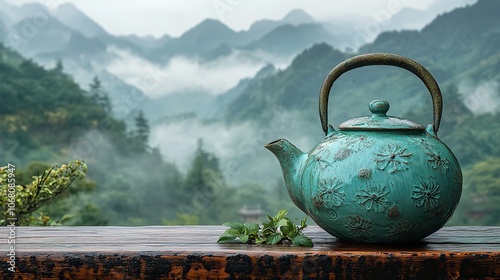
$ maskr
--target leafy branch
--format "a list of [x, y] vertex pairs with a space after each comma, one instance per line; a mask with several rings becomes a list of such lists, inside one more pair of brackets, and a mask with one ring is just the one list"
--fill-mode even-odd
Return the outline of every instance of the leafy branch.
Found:
[[[72, 217], [70, 215], [66, 215], [56, 222], [41, 212], [38, 218], [33, 218], [33, 213], [43, 206], [48, 204], [65, 192], [74, 181], [86, 177], [87, 166], [83, 161], [77, 160], [68, 164], [64, 164], [59, 167], [55, 166], [45, 171], [40, 175], [32, 177], [33, 181], [26, 185], [15, 185], [15, 196], [9, 195], [8, 186], [9, 170], [8, 166], [0, 167], [0, 206], [0, 224], [6, 224], [8, 217], [16, 216], [18, 225], [29, 225], [33, 222], [38, 225], [57, 225]], [[10, 196], [15, 198], [15, 210], [10, 210], [8, 206]]]
[[230, 227], [219, 237], [217, 243], [227, 243], [239, 239], [242, 243], [259, 244], [268, 244], [272, 245], [277, 244], [282, 244], [289, 245], [290, 243], [297, 246], [313, 247], [312, 240], [301, 232], [307, 227], [306, 222], [307, 217], [301, 220], [299, 225], [296, 224], [287, 217], [288, 211], [286, 210], [281, 210], [273, 217], [267, 215], [269, 221], [263, 222], [263, 227], [261, 228], [259, 224], [251, 223], [227, 222], [222, 225]]

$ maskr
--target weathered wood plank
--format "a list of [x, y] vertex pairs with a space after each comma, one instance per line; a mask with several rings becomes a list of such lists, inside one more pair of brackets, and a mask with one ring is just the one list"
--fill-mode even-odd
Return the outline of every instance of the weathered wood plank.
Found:
[[[16, 228], [16, 273], [9, 273], [6, 254], [0, 256], [4, 279], [210, 279], [260, 279], [264, 278], [289, 279], [466, 279], [474, 278], [500, 279], [500, 227], [451, 227], [445, 228], [418, 243], [406, 244], [374, 245], [346, 243], [336, 239], [317, 227], [306, 228], [306, 232], [313, 240], [315, 246], [311, 248], [274, 245], [216, 244], [217, 237], [227, 228], [218, 226], [163, 227], [38, 227]], [[0, 229], [3, 236], [8, 236], [7, 229]], [[5, 252], [10, 246], [4, 242]]]

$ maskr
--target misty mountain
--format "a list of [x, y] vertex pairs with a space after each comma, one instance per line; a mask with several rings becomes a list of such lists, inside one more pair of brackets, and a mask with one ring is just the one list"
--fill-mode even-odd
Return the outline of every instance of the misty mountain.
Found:
[[83, 54], [90, 55], [94, 55], [101, 52], [105, 52], [106, 47], [101, 41], [90, 39], [78, 32], [65, 25], [55, 18], [48, 19], [46, 24], [39, 28], [30, 22], [30, 18], [25, 18], [11, 27], [12, 31], [19, 37], [18, 41], [7, 40], [8, 45], [16, 49], [22, 54], [29, 57], [33, 57], [39, 55], [44, 55], [53, 53], [55, 56], [66, 55], [79, 55]]
[[[78, 32], [91, 40], [98, 41], [106, 46], [106, 47], [113, 46], [130, 51], [139, 56], [144, 56], [144, 51], [143, 47], [132, 42], [126, 38], [122, 38], [121, 36], [114, 36], [109, 34], [106, 30], [71, 3], [65, 3], [58, 6], [54, 13], [53, 13], [58, 20], [65, 25], [71, 28], [73, 32]], [[71, 47], [67, 48], [71, 50]]]
[[[206, 19], [180, 36], [181, 37], [169, 40], [160, 48], [156, 52], [156, 56], [165, 61], [176, 55], [205, 57], [217, 48], [222, 45], [236, 46], [244, 42], [244, 38], [239, 34], [228, 27], [218, 20], [210, 19]], [[217, 33], [217, 37], [213, 35]]]
[[[500, 2], [492, 0], [481, 0], [474, 5], [460, 8], [440, 16], [421, 31], [394, 31], [380, 34], [374, 42], [361, 48], [359, 53], [380, 52], [389, 52], [405, 55], [423, 64], [435, 77], [440, 85], [445, 88], [449, 84], [461, 85], [467, 78], [472, 84], [482, 80], [494, 80], [500, 78], [500, 56], [498, 52], [500, 48], [500, 19], [496, 13], [500, 8]], [[320, 87], [324, 78], [337, 63], [346, 58], [346, 55], [324, 44], [319, 44], [305, 51], [295, 58], [289, 68], [264, 79], [256, 86], [246, 88], [228, 107], [227, 119], [232, 122], [256, 117], [264, 123], [269, 121], [272, 113], [268, 108], [276, 107], [299, 111], [312, 120], [317, 120], [317, 101]], [[334, 85], [336, 107], [331, 116], [338, 122], [354, 116], [366, 115], [366, 107], [372, 98], [387, 98], [391, 103], [391, 114], [402, 115], [417, 104], [426, 105], [427, 95], [423, 86], [417, 79], [395, 67], [381, 67], [376, 71], [370, 68], [353, 71], [347, 74]]]
[[[57, 7], [49, 7], [53, 10], [41, 4], [27, 4], [20, 6], [15, 6], [0, 0], [0, 19], [7, 18], [9, 23], [5, 28], [11, 33], [7, 36], [0, 31], [0, 39], [11, 48], [47, 67], [52, 67], [56, 61], [62, 61], [65, 69], [69, 73], [73, 74], [75, 79], [82, 87], [86, 88], [94, 76], [98, 75], [105, 86], [115, 106], [121, 106], [123, 96], [141, 96], [142, 100], [146, 96], [137, 88], [126, 83], [118, 77], [106, 71], [106, 66], [122, 57], [113, 50], [118, 49], [125, 50], [137, 56], [143, 56], [143, 49], [125, 39], [110, 35], [101, 27], [72, 4], [63, 4]], [[120, 117], [128, 117], [122, 113], [116, 115]]]
[[264, 67], [252, 78], [248, 78], [240, 80], [238, 84], [223, 94], [216, 97], [216, 98], [210, 107], [214, 109], [212, 113], [212, 117], [218, 118], [223, 117], [226, 112], [227, 106], [232, 103], [235, 99], [239, 97], [246, 88], [256, 86], [256, 84], [260, 83], [263, 79], [276, 73], [278, 71], [273, 65], [269, 64]]
[[418, 29], [430, 22], [436, 17], [437, 13], [430, 13], [426, 10], [420, 10], [412, 8], [405, 8], [407, 7], [401, 9], [398, 13], [391, 17], [385, 25], [384, 30], [390, 30], [397, 29], [395, 30], [410, 29]]
[[[468, 70], [483, 64], [487, 64], [495, 70], [499, 70], [499, 45], [500, 19], [496, 13], [500, 8], [500, 2], [492, 0], [480, 0], [474, 5], [460, 8], [448, 13], [439, 16], [430, 24], [420, 31], [403, 31], [382, 33], [374, 42], [361, 48], [361, 52], [371, 52], [382, 50], [401, 54], [418, 59], [444, 72], [450, 78], [458, 74], [463, 79], [463, 74], [468, 72]], [[461, 80], [456, 78], [456, 82]]]
[[[85, 27], [87, 25], [98, 29], [98, 25], [76, 9], [73, 5], [69, 4], [60, 5], [57, 9], [50, 7], [37, 3], [30, 3], [19, 6], [11, 5], [4, 1], [0, 1], [0, 16], [9, 30], [10, 34], [1, 38], [6, 45], [18, 51], [23, 55], [30, 58], [34, 58], [37, 56], [51, 56], [61, 60], [64, 56], [73, 56], [86, 55], [91, 56], [105, 51], [106, 47], [102, 42], [88, 37], [79, 30], [85, 31], [90, 29]], [[68, 20], [70, 16], [75, 16], [75, 21]], [[64, 22], [54, 15], [59, 15]], [[71, 26], [64, 23], [68, 22]]]
[[303, 52], [293, 60], [292, 64], [287, 69], [266, 77], [246, 88], [229, 104], [226, 113], [227, 118], [229, 122], [242, 121], [251, 119], [263, 122], [268, 122], [272, 113], [268, 108], [287, 108], [287, 110], [312, 109], [317, 98], [317, 94], [313, 89], [319, 89], [325, 74], [330, 65], [339, 63], [347, 57], [344, 54], [324, 43], [315, 45], [311, 48]]
[[298, 25], [302, 24], [315, 23], [317, 22], [314, 18], [303, 10], [301, 9], [295, 9], [286, 14], [284, 18], [278, 21], [274, 21], [276, 22], [280, 25], [285, 24]]
[[29, 3], [23, 4], [19, 6], [9, 4], [4, 0], [0, 0], [0, 12], [7, 26], [10, 26], [26, 18], [35, 18], [41, 22], [44, 22], [51, 13], [51, 11], [45, 5], [38, 3]]
[[398, 13], [392, 16], [384, 26], [384, 30], [393, 30], [416, 29], [420, 29], [431, 22], [435, 18], [440, 14], [448, 12], [457, 7], [462, 7], [468, 5], [473, 4], [477, 2], [477, 0], [443, 0], [432, 2], [427, 8], [423, 10], [419, 10], [411, 8], [405, 8], [401, 9]]
[[315, 19], [304, 11], [300, 9], [294, 9], [287, 14], [283, 19], [279, 20], [272, 20], [264, 19], [256, 21], [252, 24], [247, 32], [250, 38], [254, 40], [262, 37], [276, 28], [283, 25], [298, 25], [303, 24], [318, 23]]
[[102, 35], [107, 33], [103, 27], [102, 27], [72, 4], [70, 3], [64, 3], [59, 5], [57, 9], [54, 13], [60, 22], [73, 29], [78, 31], [87, 37], [93, 37], [97, 35]]
[[167, 41], [164, 46], [157, 50], [156, 56], [160, 56], [164, 61], [176, 55], [195, 56], [210, 60], [225, 55], [230, 54], [234, 49], [247, 50], [260, 50], [270, 54], [277, 54], [277, 49], [281, 49], [281, 53], [285, 56], [294, 55], [305, 48], [315, 43], [324, 41], [329, 42], [333, 42], [332, 35], [319, 24], [312, 17], [302, 10], [297, 9], [291, 11], [282, 19], [277, 21], [269, 20], [260, 20], [251, 25], [250, 30], [236, 32], [218, 20], [210, 19], [206, 19], [180, 36]]
[[363, 16], [353, 15], [330, 19], [322, 23], [328, 31], [336, 36], [339, 43], [334, 47], [351, 52], [366, 44], [373, 42], [381, 32], [386, 31], [419, 30], [429, 24], [440, 14], [477, 2], [477, 0], [437, 0], [431, 2], [427, 8], [420, 10], [407, 7], [400, 8], [400, 3], [388, 2], [386, 7], [379, 10], [375, 10]]
[[72, 4], [62, 4], [51, 10], [46, 6], [36, 3], [19, 6], [10, 5], [0, 0], [0, 5], [3, 9], [0, 12], [0, 18], [8, 18], [7, 25], [11, 32], [10, 38], [3, 38], [3, 41], [9, 46], [19, 51], [25, 56], [37, 59], [37, 56], [52, 57], [59, 59], [69, 58], [83, 54], [87, 56], [87, 59], [95, 59], [102, 62], [103, 56], [93, 57], [98, 54], [101, 55], [106, 52], [106, 48], [110, 46], [117, 46], [128, 50], [142, 56], [142, 49], [126, 40], [110, 35], [99, 25], [79, 10]]
[[301, 24], [296, 26], [289, 24], [285, 25], [282, 25], [274, 29], [259, 40], [255, 41], [244, 47], [244, 49], [251, 50], [262, 50], [272, 54], [283, 55], [288, 55], [297, 53], [311, 46], [315, 43], [326, 42], [335, 45], [337, 39], [320, 24]]
[[[232, 53], [234, 49], [261, 49], [270, 53], [274, 53], [275, 46], [270, 46], [270, 37], [277, 35], [283, 38], [290, 44], [294, 45], [293, 50], [294, 54], [303, 49], [303, 45], [309, 46], [312, 43], [317, 42], [321, 32], [325, 33], [326, 31], [321, 31], [319, 26], [309, 26], [310, 31], [305, 29], [309, 28], [305, 24], [309, 24], [317, 22], [312, 17], [302, 10], [297, 9], [290, 11], [282, 20], [260, 20], [251, 25], [250, 30], [236, 32], [218, 20], [208, 18], [187, 31], [177, 38], [172, 38], [169, 36], [164, 36], [155, 41], [150, 38], [129, 37], [128, 39], [138, 45], [146, 46], [153, 49], [155, 45], [163, 44], [154, 53], [150, 58], [160, 58], [163, 62], [177, 55], [201, 57], [209, 60]], [[281, 27], [286, 26], [297, 26], [303, 25], [293, 32], [286, 33]], [[303, 32], [314, 32], [309, 36], [304, 36]], [[290, 38], [294, 38], [296, 42], [291, 42]], [[328, 40], [331, 34], [326, 34]], [[307, 40], [303, 44], [301, 40]]]
[[467, 5], [471, 5], [477, 3], [478, 0], [441, 0], [439, 1], [435, 1], [431, 2], [429, 6], [425, 9], [428, 11], [433, 11], [437, 14], [436, 15], [451, 11], [457, 8], [466, 6]]
[[147, 36], [140, 36], [134, 34], [130, 35], [122, 36], [117, 36], [135, 45], [140, 47], [145, 50], [160, 48], [161, 46], [165, 45], [172, 40], [172, 37], [167, 34], [166, 34], [159, 38], [155, 38], [155, 37], [151, 35]]
[[133, 118], [140, 109], [140, 104], [144, 102], [148, 102], [149, 98], [138, 88], [132, 85], [126, 83], [118, 77], [105, 69], [93, 69], [92, 71], [88, 71], [74, 67], [73, 69], [74, 79], [82, 88], [87, 90], [89, 89], [89, 85], [95, 76], [99, 78], [103, 85], [105, 85], [104, 90], [108, 95], [113, 104], [113, 116], [122, 120], [129, 124], [133, 122]]
[[[167, 35], [157, 39], [153, 37], [125, 36], [114, 36], [109, 34], [94, 21], [71, 4], [64, 4], [50, 11], [39, 4], [18, 6], [9, 5], [1, 2], [6, 7], [0, 11], [0, 18], [7, 17], [2, 14], [9, 14], [11, 24], [9, 28], [17, 35], [16, 40], [2, 36], [6, 45], [17, 50], [25, 56], [31, 58], [45, 66], [52, 67], [56, 61], [61, 60], [66, 71], [74, 75], [76, 81], [86, 88], [94, 75], [98, 75], [106, 88], [115, 106], [119, 105], [122, 91], [148, 99], [142, 91], [141, 80], [147, 79], [151, 72], [163, 71], [172, 68], [172, 58], [185, 57], [183, 64], [187, 69], [208, 71], [215, 67], [222, 70], [218, 76], [227, 71], [221, 68], [223, 63], [227, 63], [224, 68], [234, 67], [239, 68], [243, 65], [249, 65], [244, 69], [257, 69], [269, 63], [286, 64], [293, 55], [317, 41], [332, 36], [318, 26], [302, 24], [298, 26], [287, 25], [281, 29], [279, 24], [295, 24], [313, 22], [312, 17], [299, 10], [292, 11], [280, 21], [272, 21], [270, 25], [277, 25], [272, 35], [262, 38], [256, 37], [255, 26], [253, 30], [236, 32], [217, 20], [205, 20], [177, 38], [173, 38]], [[193, 104], [205, 104], [214, 102], [214, 93], [204, 85], [183, 89], [182, 92], [171, 92], [159, 99], [140, 103], [140, 109], [159, 114], [175, 114], [187, 111], [198, 111], [203, 116], [207, 115], [202, 107]], [[275, 35], [288, 45], [280, 53], [282, 57], [273, 56], [278, 50], [271, 39]], [[41, 25], [35, 25], [29, 15], [40, 11], [48, 19]], [[129, 74], [124, 74], [123, 70], [137, 68], [133, 77]], [[143, 70], [139, 63], [150, 63], [149, 71]], [[238, 74], [230, 79], [240, 79], [242, 74]], [[254, 72], [245, 74], [245, 77], [252, 76]], [[28, 35], [29, 40], [25, 38], [27, 31], [32, 32]], [[238, 80], [228, 82], [236, 84]], [[153, 115], [156, 119], [162, 115]], [[156, 92], [162, 88], [155, 87]], [[184, 104], [171, 106], [180, 102]]]
[[148, 51], [144, 47], [139, 45], [132, 42], [128, 39], [121, 36], [115, 36], [108, 34], [101, 34], [91, 38], [101, 42], [108, 47], [108, 53], [112, 54], [114, 52], [110, 52], [109, 49], [114, 48], [122, 50], [127, 51], [136, 56], [146, 59], [150, 58]]
[[[138, 105], [141, 109], [162, 114], [202, 111], [200, 107], [188, 107], [194, 104], [206, 104], [220, 101], [224, 103], [216, 108], [225, 108], [227, 104], [223, 100], [237, 101], [235, 90], [229, 99], [215, 97], [232, 86], [237, 84], [239, 79], [255, 75], [260, 68], [270, 63], [281, 67], [289, 64], [293, 56], [316, 43], [325, 42], [338, 48], [344, 39], [341, 28], [327, 30], [324, 26], [302, 10], [293, 10], [280, 20], [262, 20], [254, 23], [249, 30], [236, 32], [217, 20], [207, 19], [187, 31], [179, 37], [173, 38], [167, 35], [160, 38], [149, 36], [115, 36], [107, 33], [106, 30], [71, 4], [64, 4], [50, 10], [38, 4], [17, 6], [10, 5], [0, 0], [0, 19], [9, 18], [5, 22], [8, 28], [16, 33], [32, 31], [28, 40], [19, 35], [21, 41], [13, 42], [4, 36], [4, 42], [24, 55], [48, 67], [52, 67], [57, 60], [62, 60], [66, 71], [74, 75], [75, 79], [85, 88], [90, 82], [93, 75], [99, 75], [103, 84], [107, 89], [115, 105], [119, 105], [121, 95], [131, 93], [147, 100]], [[159, 85], [154, 85], [154, 96], [149, 92], [144, 92], [143, 81], [156, 72], [170, 76], [172, 78], [162, 78]], [[46, 24], [34, 28], [30, 18], [34, 13], [43, 13], [49, 17]], [[175, 79], [180, 71], [201, 77], [190, 84], [182, 78]], [[228, 84], [224, 87], [202, 84], [208, 78], [203, 75], [219, 79], [224, 78], [220, 84]], [[237, 87], [240, 92], [246, 84], [253, 84], [244, 81]], [[186, 85], [179, 86], [180, 79]], [[171, 105], [186, 100], [183, 104]], [[158, 108], [171, 108], [171, 110], [162, 110]], [[179, 70], [175, 70], [179, 65], [183, 67]]]

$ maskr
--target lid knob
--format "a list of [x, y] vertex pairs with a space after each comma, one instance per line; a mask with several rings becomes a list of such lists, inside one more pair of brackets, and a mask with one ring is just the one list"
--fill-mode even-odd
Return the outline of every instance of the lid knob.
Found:
[[373, 117], [374, 116], [386, 116], [386, 114], [388, 111], [390, 107], [388, 101], [384, 100], [375, 100], [369, 103], [369, 109], [371, 112]]

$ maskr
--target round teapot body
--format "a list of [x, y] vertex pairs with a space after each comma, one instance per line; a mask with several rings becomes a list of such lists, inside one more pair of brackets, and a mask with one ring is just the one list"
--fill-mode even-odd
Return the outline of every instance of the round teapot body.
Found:
[[308, 215], [322, 228], [338, 238], [357, 242], [380, 243], [417, 241], [437, 231], [450, 219], [460, 199], [462, 187], [462, 174], [457, 160], [448, 147], [431, 133], [424, 130], [420, 131], [345, 131], [339, 130], [331, 133], [309, 153], [299, 173], [302, 191], [304, 199], [303, 203]]

